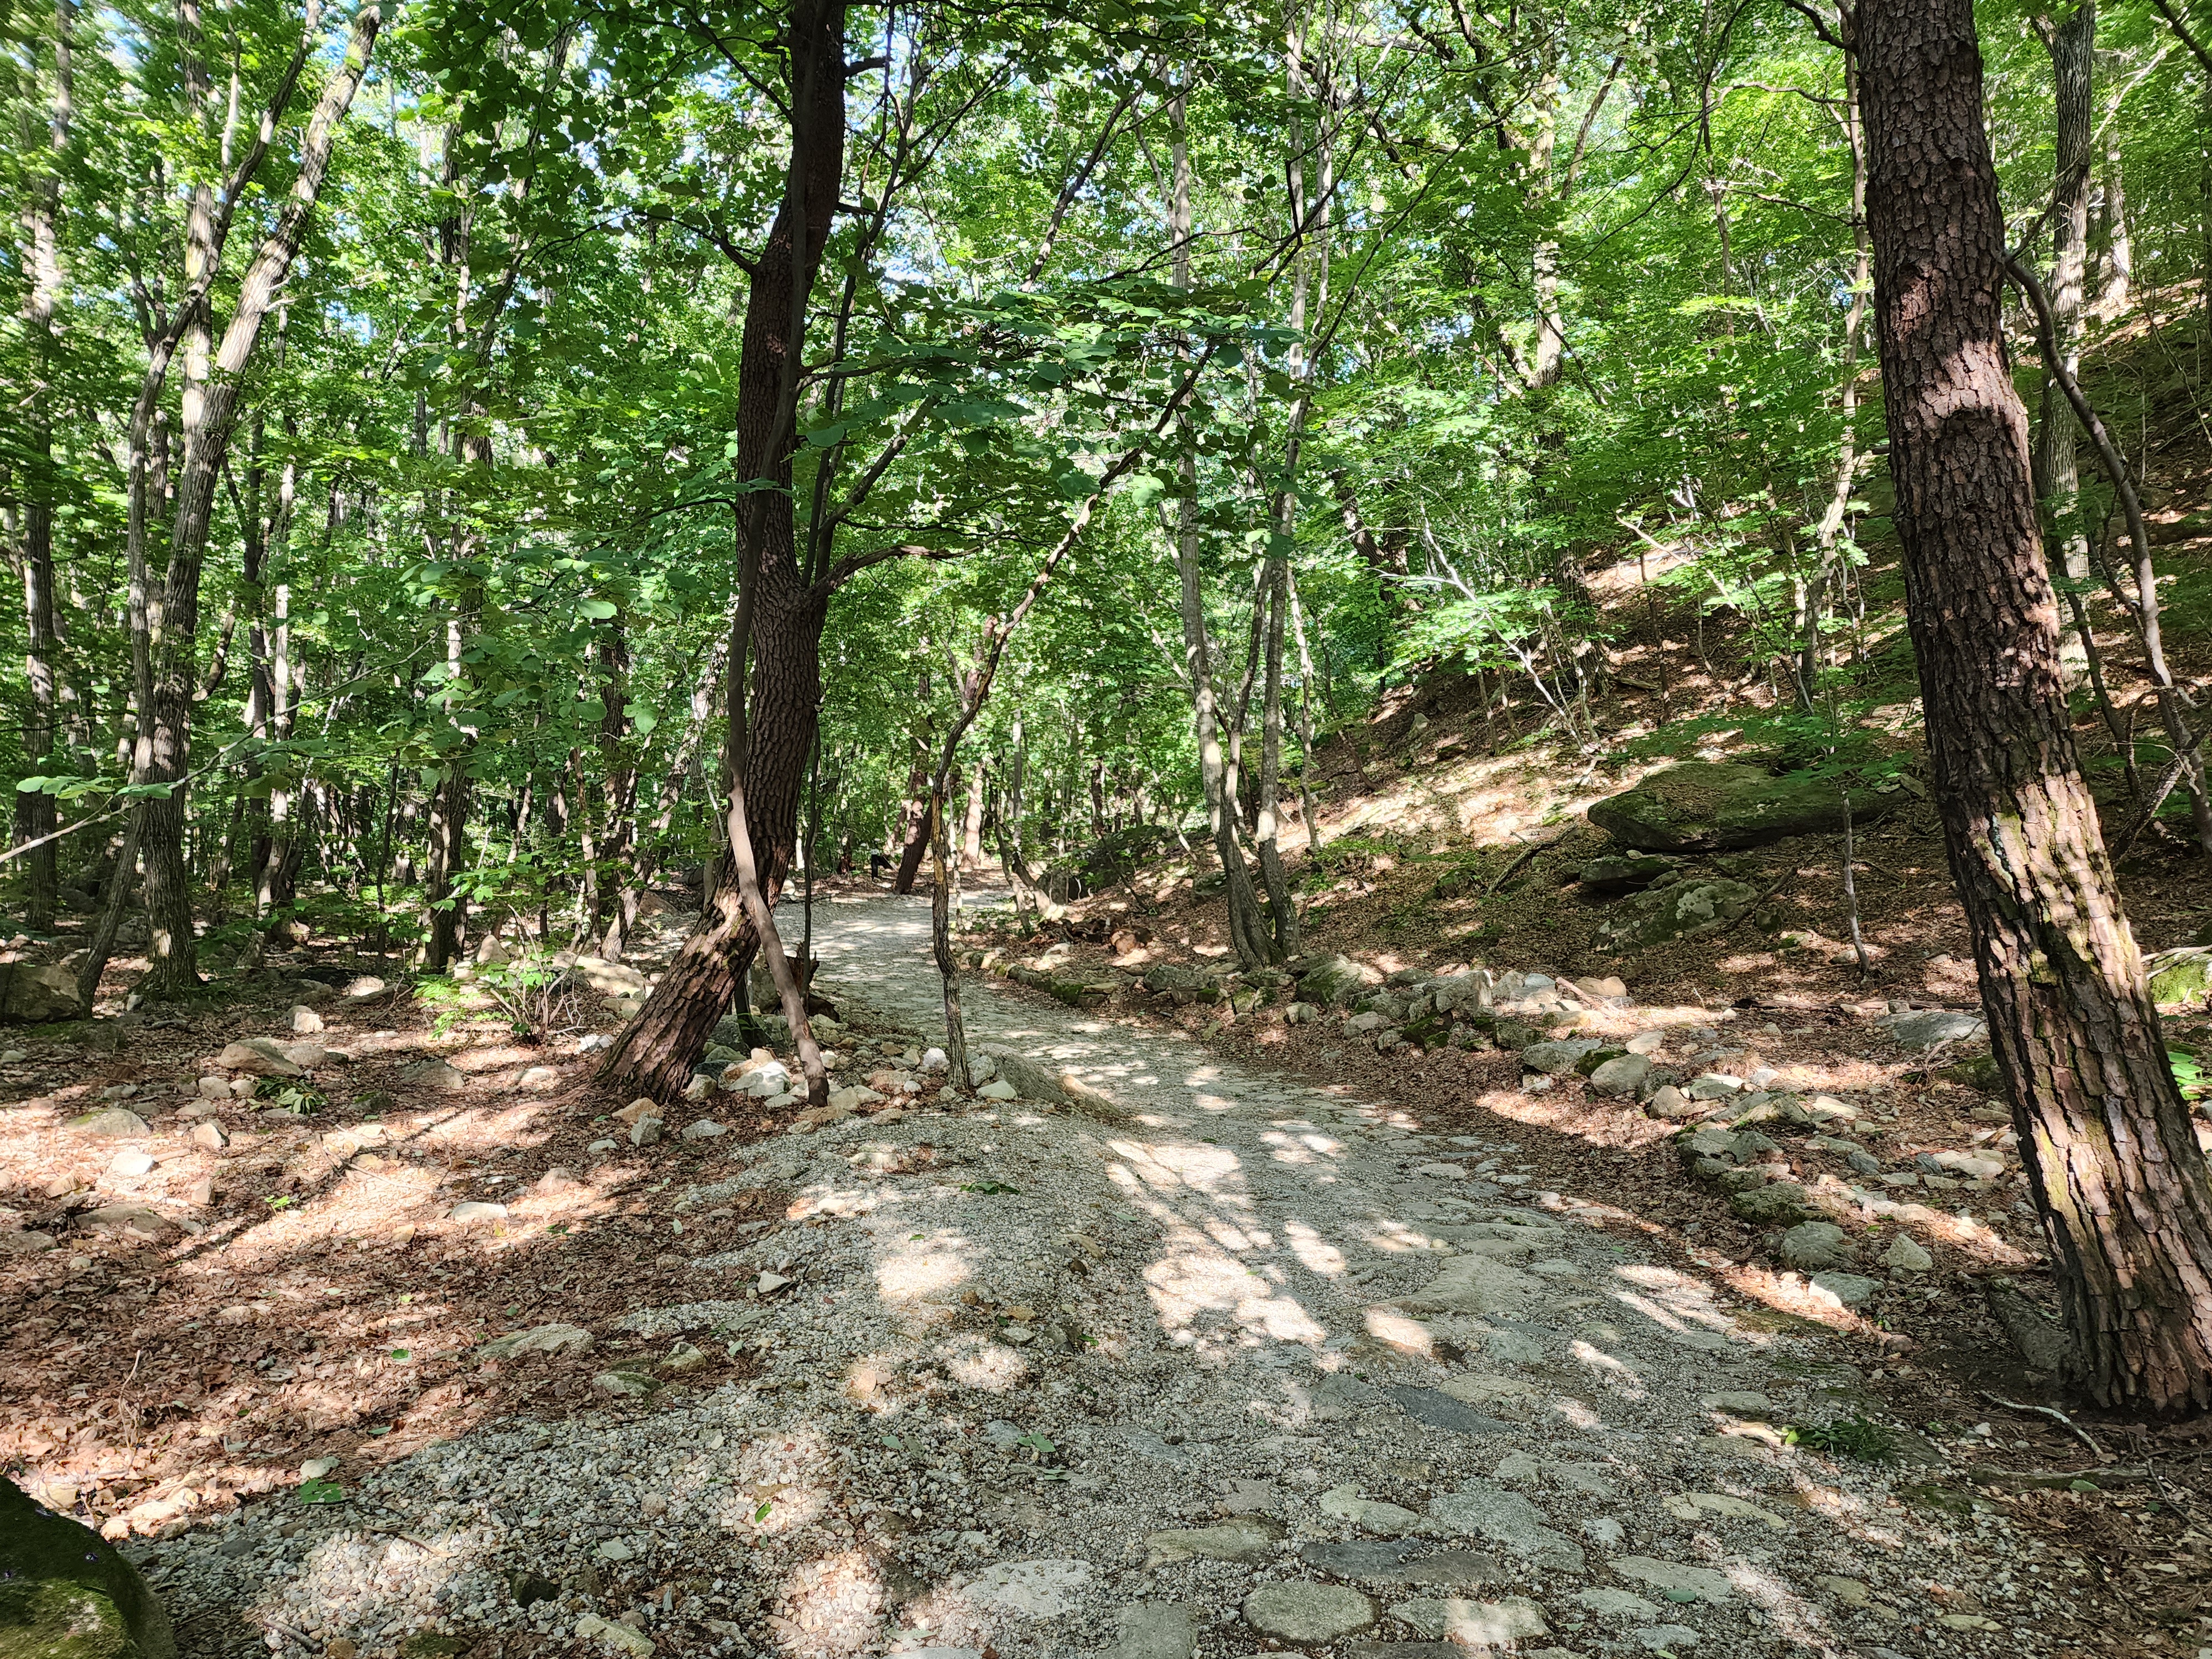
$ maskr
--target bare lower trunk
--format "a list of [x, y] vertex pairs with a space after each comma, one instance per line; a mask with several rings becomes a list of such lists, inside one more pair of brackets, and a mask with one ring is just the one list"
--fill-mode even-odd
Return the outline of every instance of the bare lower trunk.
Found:
[[1935, 783], [1954, 878], [1970, 925], [1996, 1060], [2011, 1097], [2026, 1169], [2047, 1234], [2070, 1343], [2069, 1378], [2100, 1405], [2166, 1413], [2212, 1407], [2212, 1182], [2168, 1065], [2157, 1016], [2075, 750], [2060, 664], [2057, 610], [2039, 535], [2025, 410], [2013, 386], [2001, 323], [2005, 235], [1984, 119], [1972, 0], [1865, 0], [1857, 15], [1870, 165], [1868, 211], [1875, 245], [1876, 308], [1909, 620], [1917, 658]]
[[982, 830], [986, 798], [985, 768], [980, 761], [970, 766], [966, 809], [963, 819], [961, 854], [961, 868], [971, 872], [980, 870], [982, 861]]
[[1267, 617], [1264, 649], [1261, 763], [1259, 781], [1257, 849], [1278, 960], [1297, 955], [1300, 948], [1299, 920], [1278, 844], [1279, 799], [1283, 731], [1282, 685], [1283, 653], [1288, 599], [1288, 559], [1270, 561], [1267, 586]]
[[[2037, 27], [2052, 58], [2055, 93], [2055, 170], [2052, 217], [2053, 260], [2049, 285], [2059, 353], [2068, 374], [2077, 374], [2084, 330], [2086, 264], [2091, 185], [2095, 18], [2095, 0], [2084, 0], [2063, 20], [2038, 19]], [[2051, 377], [2046, 374], [2033, 451], [2034, 478], [2045, 506], [2050, 552], [2065, 582], [2077, 587], [2091, 580], [2087, 531], [2081, 498], [2076, 423]], [[2078, 677], [2086, 666], [2079, 639], [2069, 639], [2064, 645], [2069, 678]]]
[[931, 807], [933, 873], [932, 903], [932, 950], [940, 976], [942, 1006], [945, 1024], [949, 1083], [964, 1093], [972, 1086], [960, 994], [958, 971], [951, 945], [951, 927], [952, 865], [947, 843], [944, 798], [933, 797]]

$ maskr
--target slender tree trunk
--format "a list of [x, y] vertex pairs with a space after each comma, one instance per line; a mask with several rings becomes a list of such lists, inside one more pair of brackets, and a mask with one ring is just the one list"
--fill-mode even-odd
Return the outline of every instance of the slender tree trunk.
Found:
[[369, 3], [357, 13], [346, 56], [325, 88], [301, 143], [301, 161], [288, 200], [241, 280], [236, 304], [204, 385], [186, 402], [187, 417], [157, 638], [149, 633], [151, 694], [143, 709], [142, 775], [146, 782], [169, 786], [166, 793], [149, 799], [142, 828], [151, 942], [146, 988], [155, 995], [175, 995], [198, 985], [191, 885], [185, 857], [186, 799], [200, 574], [209, 538], [216, 487], [238, 417], [246, 369], [291, 266], [328, 169], [337, 133], [360, 85], [382, 21], [377, 6]]
[[1300, 947], [1299, 920], [1279, 847], [1279, 790], [1284, 725], [1282, 702], [1283, 656], [1288, 597], [1288, 560], [1279, 557], [1269, 562], [1262, 712], [1262, 740], [1258, 793], [1257, 854], [1267, 898], [1277, 959], [1296, 956]]
[[[1841, 555], [1843, 532], [1859, 466], [1856, 428], [1862, 331], [1871, 288], [1871, 253], [1866, 227], [1867, 163], [1860, 108], [1857, 62], [1849, 52], [1845, 56], [1845, 94], [1842, 120], [1852, 161], [1852, 228], [1855, 252], [1850, 303], [1846, 314], [1842, 349], [1843, 372], [1839, 403], [1841, 433], [1837, 470], [1830, 497], [1816, 528], [1816, 566], [1805, 595], [1805, 624], [1800, 649], [1799, 679], [1808, 695], [1819, 682], [1821, 629]], [[1663, 652], [1660, 658], [1662, 718], [1668, 701]], [[1643, 584], [1648, 603], [1651, 593], [1647, 580]], [[1638, 544], [1639, 570], [1643, 567], [1644, 550]], [[1659, 643], [1655, 612], [1654, 643]]]
[[1312, 703], [1316, 669], [1307, 642], [1294, 572], [1285, 570], [1285, 587], [1291, 623], [1299, 653], [1301, 678], [1299, 714], [1299, 732], [1301, 750], [1298, 784], [1309, 854], [1321, 848], [1323, 840], [1311, 780], [1316, 747]]
[[1937, 801], [1954, 880], [1970, 924], [1996, 1059], [2012, 1100], [2024, 1160], [2048, 1236], [2070, 1343], [2070, 1379], [2101, 1405], [2161, 1413], [2212, 1407], [2212, 1182], [2167, 1063], [2156, 1012], [2075, 754], [2060, 665], [2057, 607], [2039, 538], [2025, 410], [2012, 385], [2001, 327], [2005, 233], [1986, 134], [1972, 0], [1863, 0], [1857, 18], [1867, 126], [1877, 320], [1910, 624], [1919, 667]]
[[2097, 250], [2100, 267], [2092, 314], [2107, 325], [2125, 316], [2131, 301], [2133, 251], [2125, 198], [2124, 157], [2118, 120], [2114, 121], [2105, 140], [2100, 172]]
[[962, 869], [972, 873], [981, 869], [982, 859], [982, 826], [985, 810], [986, 786], [984, 765], [979, 761], [971, 764], [969, 772], [967, 805], [963, 820], [961, 856]]
[[930, 678], [926, 668], [919, 677], [916, 693], [915, 726], [909, 734], [910, 763], [907, 793], [902, 811], [902, 851], [893, 880], [894, 894], [910, 895], [929, 844], [930, 826], [929, 778], [933, 747], [929, 726]]
[[[2061, 358], [2068, 373], [2077, 375], [2084, 331], [2086, 264], [2091, 185], [2096, 15], [2094, 0], [2084, 0], [2064, 18], [2039, 17], [2034, 24], [2052, 60], [2055, 91], [2055, 168], [2052, 221], [2053, 260], [2049, 288]], [[2065, 582], [2077, 586], [2091, 580], [2087, 531], [2081, 500], [2076, 422], [2049, 374], [2045, 374], [2033, 453], [2033, 476], [2045, 507], [2049, 547]], [[2070, 680], [2086, 671], [2086, 659], [2078, 638], [2065, 641], [2066, 667]]]
[[[807, 757], [813, 746], [820, 691], [819, 648], [829, 592], [805, 580], [799, 562], [790, 492], [799, 362], [808, 301], [841, 191], [845, 125], [844, 0], [797, 0], [787, 28], [792, 154], [782, 201], [749, 283], [738, 366], [737, 473], [783, 486], [750, 493], [752, 526], [740, 539], [751, 546], [753, 611], [731, 644], [729, 704], [733, 742], [741, 742], [742, 818], [761, 902], [749, 907], [742, 882], [720, 888], [646, 1005], [611, 1049], [599, 1078], [610, 1089], [672, 1100], [679, 1095], [716, 1022], [731, 1006], [762, 936], [759, 912], [771, 913], [793, 854]], [[803, 994], [793, 1024], [804, 1059], [807, 1047]], [[740, 670], [757, 660], [757, 680]]]
[[642, 899], [637, 875], [635, 812], [637, 779], [636, 760], [630, 739], [628, 673], [629, 660], [623, 615], [617, 612], [601, 646], [602, 711], [599, 741], [605, 830], [600, 850], [605, 872], [600, 886], [602, 913], [595, 918], [595, 926], [604, 925], [599, 953], [607, 961], [621, 961]]

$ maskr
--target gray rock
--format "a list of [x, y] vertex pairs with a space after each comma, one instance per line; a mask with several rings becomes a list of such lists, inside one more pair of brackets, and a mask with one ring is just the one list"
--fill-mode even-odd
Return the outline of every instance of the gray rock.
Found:
[[1370, 1576], [1376, 1582], [1395, 1586], [1467, 1589], [1499, 1582], [1502, 1575], [1498, 1563], [1492, 1558], [1463, 1549], [1446, 1549]]
[[1561, 1039], [1533, 1043], [1521, 1051], [1520, 1059], [1523, 1072], [1562, 1076], [1572, 1073], [1582, 1057], [1602, 1047], [1601, 1042], [1589, 1039]]
[[403, 1066], [397, 1074], [399, 1081], [412, 1087], [445, 1093], [460, 1092], [466, 1088], [467, 1076], [443, 1060], [426, 1060]]
[[1615, 894], [1649, 885], [1652, 881], [1676, 869], [1675, 860], [1659, 854], [1614, 854], [1602, 855], [1583, 865], [1577, 874], [1579, 884], [1600, 894]]
[[1428, 1513], [1449, 1535], [1483, 1537], [1549, 1569], [1579, 1573], [1584, 1571], [1585, 1559], [1581, 1547], [1545, 1523], [1547, 1519], [1525, 1495], [1503, 1489], [1486, 1480], [1476, 1480], [1465, 1482], [1458, 1492], [1431, 1498]]
[[1376, 1603], [1365, 1595], [1341, 1585], [1295, 1581], [1262, 1584], [1245, 1596], [1241, 1610], [1244, 1621], [1261, 1634], [1301, 1645], [1333, 1642], [1373, 1626], [1378, 1614]]
[[1417, 1545], [1393, 1541], [1366, 1540], [1309, 1542], [1299, 1550], [1300, 1559], [1320, 1570], [1341, 1577], [1376, 1579], [1397, 1571]]
[[77, 1134], [97, 1139], [134, 1139], [150, 1133], [149, 1124], [135, 1113], [118, 1107], [92, 1112], [70, 1120], [66, 1127]]
[[1729, 1600], [1734, 1592], [1730, 1579], [1719, 1571], [1656, 1559], [1632, 1556], [1615, 1559], [1609, 1564], [1617, 1575], [1665, 1593], [1678, 1593], [1693, 1600], [1718, 1602]]
[[655, 1116], [644, 1116], [632, 1124], [629, 1134], [629, 1142], [635, 1146], [643, 1146], [657, 1144], [662, 1138], [664, 1126], [663, 1120]]
[[340, 993], [347, 1000], [363, 1000], [381, 994], [387, 989], [386, 981], [374, 975], [360, 975], [348, 981]]
[[1118, 1639], [1110, 1659], [1189, 1659], [1195, 1651], [1199, 1635], [1198, 1623], [1188, 1608], [1171, 1603], [1140, 1603], [1121, 1607], [1117, 1619]]
[[701, 1119], [686, 1125], [681, 1132], [680, 1138], [686, 1141], [696, 1141], [717, 1138], [728, 1132], [726, 1127], [711, 1119]]
[[1693, 1100], [1708, 1101], [1723, 1099], [1738, 1094], [1743, 1087], [1741, 1079], [1728, 1073], [1708, 1072], [1700, 1074], [1692, 1079], [1687, 1092]]
[[448, 1218], [460, 1224], [495, 1222], [506, 1219], [508, 1213], [507, 1206], [501, 1203], [471, 1200], [456, 1204], [449, 1213]]
[[0, 1020], [14, 1023], [39, 1023], [76, 1018], [83, 1012], [73, 974], [60, 967], [11, 963], [0, 963]]
[[1192, 1559], [1208, 1559], [1257, 1565], [1272, 1559], [1285, 1530], [1279, 1523], [1260, 1517], [1241, 1516], [1213, 1527], [1194, 1529], [1158, 1531], [1146, 1538], [1148, 1568]]
[[1986, 1023], [1978, 1015], [1947, 1011], [1891, 1014], [1876, 1022], [1886, 1026], [1893, 1040], [1907, 1048], [1923, 1049], [1945, 1042], [1974, 1040], [1987, 1037]]
[[23, 1659], [175, 1659], [179, 1649], [167, 1613], [130, 1561], [93, 1530], [35, 1502], [9, 1480], [0, 1478], [0, 1561], [6, 1565], [0, 1583], [0, 1652]]
[[1004, 1082], [1015, 1091], [1015, 1097], [1041, 1102], [1061, 1102], [1066, 1098], [1056, 1070], [1011, 1049], [990, 1051], [996, 1067], [996, 1081]]
[[1824, 1292], [1844, 1308], [1857, 1307], [1872, 1299], [1881, 1288], [1880, 1281], [1860, 1275], [1838, 1272], [1823, 1272], [1813, 1274], [1809, 1281], [1815, 1290]]
[[657, 1391], [660, 1385], [658, 1380], [645, 1373], [631, 1370], [615, 1370], [599, 1373], [592, 1379], [592, 1385], [595, 1391], [615, 1397], [641, 1397]]
[[1639, 1093], [1653, 1069], [1651, 1062], [1641, 1054], [1626, 1054], [1604, 1062], [1589, 1073], [1589, 1088], [1592, 1094], [1609, 1097], [1634, 1097]]
[[1470, 1435], [1511, 1431], [1512, 1425], [1484, 1415], [1442, 1390], [1405, 1384], [1387, 1385], [1382, 1391], [1409, 1415], [1426, 1425], [1455, 1432]]
[[1848, 1267], [1856, 1261], [1856, 1249], [1841, 1227], [1826, 1222], [1808, 1221], [1794, 1226], [1784, 1234], [1780, 1244], [1780, 1255], [1786, 1265], [1801, 1269], [1822, 1269]]
[[562, 1353], [587, 1352], [594, 1341], [590, 1331], [571, 1323], [555, 1322], [493, 1339], [479, 1346], [478, 1354], [484, 1358], [506, 1358], [530, 1353]]
[[1928, 1271], [1935, 1266], [1935, 1258], [1910, 1235], [1899, 1233], [1878, 1259], [1883, 1266], [1897, 1270], [1917, 1273]]
[[1674, 1085], [1662, 1085], [1653, 1091], [1645, 1105], [1650, 1115], [1662, 1120], [1675, 1121], [1692, 1115], [1700, 1108], [1685, 1093]]
[[1360, 966], [1345, 956], [1334, 955], [1306, 969], [1297, 977], [1300, 999], [1328, 1006], [1346, 1006], [1364, 989], [1365, 981]]
[[1757, 900], [1759, 890], [1742, 883], [1720, 878], [1680, 881], [1646, 890], [1621, 902], [1615, 912], [1600, 925], [1599, 932], [1615, 950], [1644, 950], [1670, 944], [1711, 923], [1732, 921], [1741, 916]]
[[1639, 1628], [1632, 1632], [1634, 1639], [1646, 1650], [1656, 1654], [1677, 1653], [1697, 1644], [1699, 1638], [1698, 1632], [1674, 1622]]
[[1541, 1606], [1526, 1597], [1510, 1596], [1481, 1603], [1459, 1598], [1410, 1601], [1393, 1606], [1390, 1616], [1405, 1623], [1421, 1637], [1446, 1639], [1467, 1648], [1483, 1650], [1508, 1647], [1550, 1634]]
[[1595, 1587], [1578, 1592], [1573, 1600], [1580, 1606], [1608, 1622], [1640, 1622], [1658, 1620], [1662, 1611], [1658, 1606], [1632, 1592], [1611, 1587]]
[[305, 1068], [287, 1058], [281, 1047], [271, 1039], [252, 1039], [228, 1043], [216, 1061], [222, 1067], [253, 1076], [295, 1079], [304, 1074]]

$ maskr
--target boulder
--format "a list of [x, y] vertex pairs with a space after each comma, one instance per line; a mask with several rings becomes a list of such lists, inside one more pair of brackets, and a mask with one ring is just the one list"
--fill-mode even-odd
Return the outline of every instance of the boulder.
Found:
[[1759, 889], [1727, 878], [1679, 881], [1644, 890], [1625, 900], [1600, 926], [1599, 932], [1613, 949], [1642, 950], [1672, 943], [1711, 923], [1733, 921], [1745, 914], [1759, 897]]
[[5, 1478], [0, 1480], [0, 1652], [45, 1659], [174, 1659], [178, 1649], [167, 1614], [132, 1565], [96, 1534], [73, 1520], [43, 1508]]
[[14, 963], [0, 963], [0, 1020], [10, 1023], [36, 1023], [76, 1018], [83, 1012], [73, 975], [62, 968]]
[[1066, 1097], [1056, 1070], [1049, 1066], [1011, 1050], [992, 1051], [998, 1080], [1010, 1085], [1018, 1097], [1042, 1102], [1058, 1102]]
[[1563, 1077], [1575, 1072], [1583, 1056], [1600, 1049], [1603, 1045], [1591, 1039], [1563, 1039], [1534, 1043], [1522, 1049], [1520, 1057], [1522, 1071]]
[[1856, 1259], [1856, 1250], [1842, 1228], [1830, 1223], [1808, 1221], [1790, 1228], [1783, 1236], [1780, 1246], [1781, 1257], [1788, 1266], [1802, 1269], [1840, 1268], [1854, 1264]]
[[287, 1058], [283, 1048], [272, 1039], [258, 1038], [228, 1043], [219, 1056], [217, 1064], [228, 1070], [258, 1077], [295, 1078], [303, 1075], [305, 1068]]
[[1651, 1062], [1642, 1055], [1625, 1054], [1606, 1060], [1590, 1072], [1589, 1085], [1591, 1094], [1609, 1097], [1634, 1097], [1642, 1090], [1652, 1070]]
[[1891, 1036], [1903, 1047], [1917, 1049], [1930, 1048], [1942, 1043], [1984, 1039], [1988, 1034], [1986, 1024], [1979, 1015], [1952, 1011], [1935, 1010], [1913, 1012], [1895, 1012], [1883, 1017], [1875, 1023], [1886, 1026]]
[[[1588, 810], [1588, 818], [1623, 846], [1645, 852], [1682, 853], [1748, 848], [1801, 835], [1840, 833], [1844, 820], [1842, 795], [1836, 781], [1802, 772], [1775, 775], [1759, 767], [1737, 763], [1685, 763], [1654, 773], [1629, 792], [1597, 802]], [[1879, 821], [1914, 797], [1900, 789], [1887, 793], [1855, 791], [1851, 805], [1853, 821], [1862, 828]]]
[[1359, 964], [1341, 955], [1334, 955], [1302, 972], [1298, 981], [1300, 999], [1328, 1006], [1346, 1006], [1366, 988], [1365, 972]]

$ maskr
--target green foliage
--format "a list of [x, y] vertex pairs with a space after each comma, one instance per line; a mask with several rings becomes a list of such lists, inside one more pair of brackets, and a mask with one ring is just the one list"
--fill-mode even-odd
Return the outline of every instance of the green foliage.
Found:
[[1823, 1424], [1795, 1425], [1788, 1429], [1784, 1437], [1789, 1443], [1806, 1446], [1812, 1449], [1864, 1462], [1885, 1462], [1895, 1457], [1898, 1449], [1896, 1436], [1889, 1428], [1859, 1414]]

